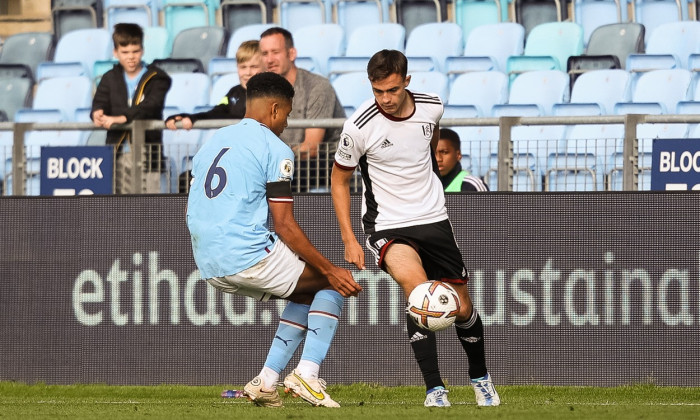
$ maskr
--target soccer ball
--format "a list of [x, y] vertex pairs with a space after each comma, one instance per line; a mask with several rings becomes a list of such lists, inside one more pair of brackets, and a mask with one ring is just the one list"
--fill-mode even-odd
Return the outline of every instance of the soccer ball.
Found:
[[460, 299], [456, 292], [449, 284], [438, 281], [431, 280], [420, 284], [409, 294], [407, 312], [413, 321], [420, 327], [432, 331], [439, 331], [445, 329], [454, 324], [455, 320], [460, 308]]

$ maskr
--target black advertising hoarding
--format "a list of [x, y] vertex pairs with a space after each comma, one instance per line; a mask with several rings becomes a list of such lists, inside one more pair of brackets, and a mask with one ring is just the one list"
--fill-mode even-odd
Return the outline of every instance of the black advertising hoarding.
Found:
[[[665, 385], [696, 386], [700, 384], [699, 349], [700, 327], [700, 194], [643, 192], [639, 193], [484, 194], [448, 195], [447, 202], [455, 233], [472, 276], [470, 291], [485, 324], [488, 366], [498, 384], [610, 385], [649, 382]], [[185, 196], [20, 197], [0, 199], [0, 234], [2, 238], [0, 296], [0, 380], [59, 383], [156, 384], [243, 384], [259, 373], [285, 302], [262, 303], [217, 292], [198, 277], [184, 220]], [[422, 384], [405, 332], [404, 300], [393, 281], [374, 266], [367, 253], [367, 270], [353, 273], [365, 289], [360, 297], [347, 300], [338, 333], [320, 373], [332, 383]], [[329, 195], [303, 195], [295, 198], [295, 214], [311, 239], [333, 262], [342, 263], [343, 250]], [[466, 361], [453, 330], [438, 333], [441, 370], [451, 385], [467, 384]], [[353, 196], [353, 218], [359, 223], [360, 196]]]

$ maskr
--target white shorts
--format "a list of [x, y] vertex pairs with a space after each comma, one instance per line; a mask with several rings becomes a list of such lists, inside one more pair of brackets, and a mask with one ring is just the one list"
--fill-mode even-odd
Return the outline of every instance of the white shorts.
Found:
[[236, 274], [206, 279], [209, 284], [223, 292], [251, 297], [262, 302], [267, 301], [272, 297], [287, 298], [295, 289], [298, 281], [305, 267], [306, 263], [302, 260], [281, 240], [277, 240], [271, 252], [264, 258], [253, 266]]

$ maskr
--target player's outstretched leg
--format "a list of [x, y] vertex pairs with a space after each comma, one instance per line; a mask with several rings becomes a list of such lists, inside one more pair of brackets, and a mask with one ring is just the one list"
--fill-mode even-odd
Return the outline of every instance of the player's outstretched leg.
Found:
[[465, 322], [459, 323], [455, 323], [455, 330], [462, 346], [467, 355], [469, 366], [469, 374], [472, 386], [475, 392], [476, 399], [479, 406], [498, 406], [500, 403], [500, 398], [494, 387], [491, 377], [488, 373], [486, 366], [483, 328], [483, 324], [476, 308], [472, 307], [472, 312], [470, 318]]
[[434, 332], [420, 328], [415, 323], [410, 316], [406, 313], [406, 322], [408, 335], [410, 344], [426, 385], [426, 398], [423, 404], [427, 407], [448, 407], [451, 405], [447, 397], [447, 391], [441, 378], [439, 369], [436, 338]]
[[249, 382], [244, 388], [247, 397], [257, 405], [277, 407], [283, 405], [276, 387], [280, 377], [280, 373], [286, 366], [303, 339], [306, 331], [310, 306], [293, 302], [289, 302], [280, 317], [279, 325], [267, 356], [264, 366], [259, 375]]
[[321, 363], [325, 358], [336, 331], [341, 310], [345, 299], [337, 292], [333, 290], [320, 290], [315, 296], [310, 308], [308, 318], [308, 324], [305, 343], [299, 364], [284, 380], [285, 392], [291, 392], [295, 396], [299, 396], [314, 406], [339, 407], [341, 406], [326, 393], [326, 382], [318, 377]]

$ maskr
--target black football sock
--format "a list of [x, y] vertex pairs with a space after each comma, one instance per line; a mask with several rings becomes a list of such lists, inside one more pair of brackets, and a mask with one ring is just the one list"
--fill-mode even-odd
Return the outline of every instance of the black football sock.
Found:
[[471, 317], [466, 322], [460, 323], [455, 323], [455, 330], [462, 346], [467, 356], [469, 364], [469, 375], [471, 379], [481, 378], [487, 374], [484, 343], [484, 334], [483, 324], [477, 310], [473, 306]]
[[436, 340], [435, 333], [418, 327], [408, 315], [406, 317], [408, 335], [411, 346], [425, 382], [427, 391], [438, 386], [445, 386], [440, 376], [438, 361]]

